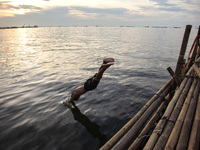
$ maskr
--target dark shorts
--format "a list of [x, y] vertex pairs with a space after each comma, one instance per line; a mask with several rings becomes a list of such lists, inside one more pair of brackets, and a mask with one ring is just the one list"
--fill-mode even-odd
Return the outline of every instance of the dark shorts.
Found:
[[94, 79], [94, 78], [96, 75], [96, 74], [91, 78], [90, 78], [85, 82], [84, 87], [85, 90], [88, 91], [94, 90], [97, 86], [99, 82]]

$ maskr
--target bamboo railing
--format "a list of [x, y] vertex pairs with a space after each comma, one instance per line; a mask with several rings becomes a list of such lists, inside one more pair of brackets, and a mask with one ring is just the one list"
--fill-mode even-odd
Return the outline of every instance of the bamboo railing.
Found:
[[143, 107], [127, 124], [123, 127], [105, 144], [99, 150], [106, 150], [110, 149], [115, 150], [122, 150], [126, 149], [131, 150], [138, 150], [142, 149], [147, 150], [152, 150], [150, 149], [158, 150], [162, 149], [167, 150], [171, 150], [176, 149], [181, 150], [185, 149], [192, 150], [198, 150], [200, 145], [200, 77], [200, 47], [199, 49], [200, 26], [197, 36], [193, 45], [190, 51], [187, 63], [184, 58], [190, 33], [192, 25], [187, 25], [185, 31], [175, 72], [169, 67], [168, 70], [172, 77]]

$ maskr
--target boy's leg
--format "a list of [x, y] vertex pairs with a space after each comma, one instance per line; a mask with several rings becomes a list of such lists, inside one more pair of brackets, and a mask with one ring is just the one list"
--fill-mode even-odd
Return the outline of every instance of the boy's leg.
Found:
[[107, 68], [108, 68], [112, 65], [114, 64], [114, 59], [112, 58], [107, 58], [103, 60], [103, 63], [99, 69], [99, 70], [94, 79], [99, 82], [101, 79], [103, 75], [103, 74]]

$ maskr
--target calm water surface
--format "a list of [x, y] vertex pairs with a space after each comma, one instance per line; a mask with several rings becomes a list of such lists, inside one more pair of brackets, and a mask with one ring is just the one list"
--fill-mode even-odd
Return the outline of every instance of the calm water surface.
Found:
[[[177, 29], [169, 28], [165, 29], [145, 28], [93, 27], [64, 27], [58, 28], [47, 28], [23, 29], [12, 29], [0, 30], [0, 121], [0, 149], [5, 150], [33, 150], [37, 149], [46, 150], [93, 150], [97, 149], [109, 139], [129, 120], [135, 115], [138, 111], [170, 78], [166, 68], [170, 66], [175, 69], [177, 59], [184, 32], [184, 29]], [[71, 110], [62, 105], [62, 101], [69, 97], [74, 89], [79, 85], [84, 83], [86, 79], [94, 75], [102, 63], [102, 59], [108, 57], [113, 57], [116, 61], [115, 65], [110, 67], [105, 73], [98, 87], [93, 91], [89, 92], [84, 95], [76, 102], [77, 108]], [[191, 36], [188, 46], [189, 49], [198, 30], [192, 29]]]

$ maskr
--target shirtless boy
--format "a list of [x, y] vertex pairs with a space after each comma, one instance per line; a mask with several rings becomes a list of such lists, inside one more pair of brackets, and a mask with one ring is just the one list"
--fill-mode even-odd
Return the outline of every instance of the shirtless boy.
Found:
[[103, 75], [103, 74], [107, 68], [108, 68], [112, 65], [114, 64], [114, 59], [112, 58], [106, 58], [103, 60], [103, 64], [100, 67], [98, 71], [93, 77], [88, 79], [85, 83], [86, 84], [82, 85], [75, 89], [76, 90], [72, 93], [70, 98], [63, 102], [64, 105], [69, 106], [71, 105], [69, 104], [75, 105], [73, 101], [76, 100], [77, 100], [81, 97], [80, 96], [84, 94], [88, 91], [94, 90], [97, 86], [101, 79]]

